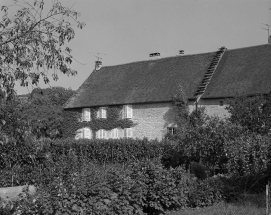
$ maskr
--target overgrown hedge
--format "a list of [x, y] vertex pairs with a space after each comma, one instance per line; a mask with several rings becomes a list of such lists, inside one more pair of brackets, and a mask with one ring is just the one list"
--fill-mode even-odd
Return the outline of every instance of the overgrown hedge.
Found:
[[223, 199], [223, 188], [218, 179], [208, 179], [204, 181], [197, 181], [185, 173], [183, 169], [179, 168], [167, 170], [163, 168], [161, 164], [151, 161], [132, 162], [125, 169], [119, 166], [115, 166], [111, 168], [107, 168], [107, 172], [100, 174], [101, 170], [95, 165], [88, 165], [88, 169], [78, 174], [72, 168], [68, 169], [69, 173], [66, 178], [60, 173], [58, 177], [54, 177], [52, 181], [45, 186], [39, 187], [38, 192], [35, 196], [30, 197], [14, 203], [16, 211], [20, 210], [22, 214], [94, 214], [98, 215], [103, 214], [125, 214], [129, 215], [140, 214], [165, 214], [166, 211], [192, 207], [201, 207], [210, 205]]
[[[76, 140], [69, 138], [68, 139], [56, 140], [53, 141], [49, 139], [41, 141], [34, 141], [30, 140], [23, 143], [8, 143], [0, 146], [0, 172], [1, 176], [0, 181], [0, 186], [22, 185], [26, 183], [38, 183], [41, 177], [50, 179], [49, 178], [53, 175], [51, 171], [62, 171], [66, 165], [69, 169], [69, 163], [73, 163], [75, 158], [78, 166], [81, 166], [83, 162], [88, 161], [95, 163], [104, 165], [107, 164], [125, 164], [132, 161], [148, 160], [158, 158], [162, 156], [166, 148], [173, 147], [173, 143], [168, 141], [160, 142], [155, 140], [153, 141], [148, 141], [147, 139], [139, 140], [130, 139], [106, 140]], [[64, 167], [60, 170], [59, 167]]]

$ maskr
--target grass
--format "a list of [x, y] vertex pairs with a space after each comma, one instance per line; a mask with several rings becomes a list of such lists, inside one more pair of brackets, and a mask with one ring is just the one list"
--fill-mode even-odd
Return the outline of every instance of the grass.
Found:
[[171, 212], [167, 215], [265, 215], [265, 194], [263, 193], [264, 194], [252, 195], [243, 195], [238, 201], [234, 202], [226, 203], [227, 202], [222, 202], [209, 207], [197, 209], [192, 209], [179, 211]]

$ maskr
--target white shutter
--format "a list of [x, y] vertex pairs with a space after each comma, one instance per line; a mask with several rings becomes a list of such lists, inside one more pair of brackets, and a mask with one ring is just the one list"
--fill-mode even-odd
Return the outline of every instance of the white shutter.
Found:
[[76, 131], [75, 139], [77, 140], [83, 138], [83, 129], [80, 129]]
[[97, 117], [98, 119], [101, 118], [101, 109], [99, 108], [97, 112]]
[[92, 139], [92, 131], [88, 128], [84, 128], [84, 138], [88, 139]]
[[126, 118], [126, 105], [124, 105], [121, 111], [121, 118], [124, 119]]
[[98, 130], [96, 133], [96, 138], [99, 139], [101, 138], [101, 130]]
[[112, 137], [113, 131], [114, 130], [110, 130], [106, 131], [107, 135], [106, 134], [107, 138], [107, 139], [114, 138]]
[[106, 139], [107, 138], [107, 134], [106, 136], [107, 133], [106, 130], [102, 129], [101, 130], [101, 134], [102, 132], [101, 138]]
[[80, 122], [84, 121], [84, 107], [82, 110]]
[[133, 116], [133, 112], [132, 105], [126, 105], [126, 118], [131, 119]]
[[90, 117], [91, 119], [90, 114], [90, 108], [83, 108], [82, 113], [82, 121], [90, 121]]
[[124, 129], [119, 128], [118, 131], [118, 136], [119, 138], [123, 138], [125, 136], [124, 133]]
[[128, 138], [132, 138], [133, 134], [132, 132], [132, 128], [125, 128], [124, 131], [124, 137]]

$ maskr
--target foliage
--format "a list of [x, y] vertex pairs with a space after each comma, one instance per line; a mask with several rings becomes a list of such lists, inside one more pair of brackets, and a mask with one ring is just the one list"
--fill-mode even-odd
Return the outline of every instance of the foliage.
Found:
[[13, 178], [13, 185], [33, 184], [38, 187], [37, 195], [24, 197], [14, 204], [16, 209], [24, 214], [61, 214], [65, 213], [78, 214], [163, 214], [170, 210], [191, 207], [201, 207], [209, 205], [224, 199], [224, 189], [219, 179], [206, 179], [201, 181], [194, 179], [180, 167], [173, 169], [164, 169], [159, 159], [165, 150], [169, 150], [174, 145], [169, 142], [160, 143], [156, 141], [126, 139], [118, 140], [79, 140], [69, 139], [52, 141], [48, 139], [43, 141], [34, 142], [29, 140], [27, 147], [25, 143], [21, 145], [15, 144], [7, 144], [1, 147], [1, 186], [10, 186]]
[[130, 119], [122, 119], [121, 116], [122, 106], [109, 106], [106, 111], [107, 113], [107, 118], [103, 119], [104, 118], [97, 118], [97, 114], [98, 108], [90, 108], [91, 114], [91, 121], [87, 122], [82, 122], [81, 118], [82, 116], [82, 109], [69, 109], [64, 111], [64, 119], [65, 119], [63, 131], [64, 133], [63, 137], [73, 137], [73, 139], [75, 135], [77, 130], [85, 127], [89, 127], [92, 131], [94, 133], [100, 129], [111, 130], [115, 128], [129, 128], [135, 126], [135, 123]]
[[216, 203], [226, 199], [223, 195], [224, 189], [222, 184], [220, 180], [212, 178], [207, 179], [203, 181], [199, 180], [190, 181], [188, 199], [189, 207], [204, 207], [214, 205], [212, 204]]
[[271, 129], [271, 92], [265, 95], [253, 96], [240, 96], [233, 99], [229, 101], [229, 106], [225, 108], [231, 113], [230, 120], [232, 122], [240, 125], [252, 132], [256, 132], [263, 135], [270, 133]]
[[34, 135], [38, 138], [44, 137], [47, 138], [47, 137], [55, 139], [56, 138], [61, 138], [63, 135], [63, 131], [64, 113], [63, 106], [66, 101], [76, 92], [70, 89], [66, 89], [61, 87], [53, 87], [44, 89], [37, 88], [32, 91], [30, 98], [27, 104], [25, 104], [23, 109], [21, 112], [21, 117], [25, 120], [29, 121], [31, 125], [31, 130]]
[[[173, 109], [175, 116], [175, 122], [177, 126], [176, 129], [176, 135], [174, 136], [182, 136], [186, 131], [188, 125], [189, 119], [188, 100], [184, 91], [181, 85], [180, 84], [174, 96], [173, 97]], [[167, 138], [174, 139], [174, 137], [168, 136], [165, 137]]]
[[2, 139], [3, 143], [7, 143], [9, 138], [10, 139], [11, 139], [19, 141], [23, 141], [24, 138], [29, 135], [30, 129], [30, 125], [28, 121], [29, 120], [25, 120], [22, 118], [21, 111], [23, 110], [23, 106], [16, 100], [10, 100], [0, 104], [0, 128], [1, 130], [0, 135], [0, 139]]
[[161, 164], [152, 161], [138, 162], [131, 162], [125, 169], [119, 166], [109, 167], [103, 175], [96, 174], [102, 169], [90, 164], [86, 165], [89, 169], [79, 173], [75, 174], [79, 169], [70, 168], [67, 174], [68, 178], [61, 174], [56, 175], [46, 186], [40, 186], [37, 193], [33, 196], [28, 196], [15, 203], [17, 213], [20, 209], [21, 214], [98, 214], [164, 214], [170, 210], [192, 207], [200, 207], [209, 205], [222, 199], [219, 187], [219, 182], [214, 179], [198, 182], [189, 177], [181, 168], [166, 170], [162, 168]]
[[227, 142], [225, 146], [225, 150], [227, 154], [228, 159], [227, 166], [228, 171], [235, 175], [235, 176], [256, 175], [258, 176], [267, 174], [271, 176], [268, 172], [271, 162], [270, 145], [271, 141], [270, 136], [261, 136], [257, 134], [248, 134], [250, 135], [240, 137], [233, 140]]
[[225, 147], [226, 142], [233, 140], [244, 133], [244, 129], [240, 126], [235, 125], [227, 121], [221, 120], [215, 117], [209, 117], [203, 125], [194, 127], [195, 126], [190, 126], [187, 130], [184, 138], [181, 139], [174, 149], [170, 149], [171, 152], [165, 155], [162, 159], [165, 165], [175, 167], [183, 164], [187, 166], [192, 162], [197, 162], [202, 164], [213, 174], [217, 173], [215, 169], [220, 169], [220, 171], [225, 172], [227, 166], [228, 158], [226, 154]]
[[18, 80], [22, 86], [28, 86], [29, 83], [36, 85], [41, 78], [46, 83], [50, 82], [48, 76], [51, 70], [53, 72], [52, 76], [54, 80], [58, 79], [57, 71], [69, 75], [75, 75], [77, 72], [70, 68], [73, 58], [71, 54], [71, 50], [66, 44], [75, 37], [74, 25], [82, 29], [86, 25], [78, 20], [79, 13], [71, 8], [63, 6], [59, 1], [53, 1], [51, 7], [44, 0], [25, 1], [15, 0], [11, 6], [1, 6], [2, 15], [2, 19], [0, 23], [0, 53], [1, 61], [0, 66], [1, 92], [8, 96], [14, 92], [14, 82]]
[[28, 135], [33, 135], [37, 138], [47, 137], [52, 138], [61, 138], [63, 131], [63, 110], [62, 106], [67, 100], [74, 92], [73, 90], [60, 87], [52, 87], [54, 88], [40, 89], [38, 88], [34, 89], [29, 97], [28, 102], [23, 104], [16, 99], [7, 101], [0, 105], [0, 119], [2, 122], [2, 130], [5, 134], [18, 140], [23, 140]]
[[[58, 169], [69, 169], [73, 167], [73, 165], [82, 165], [82, 160], [84, 159], [104, 165], [116, 163], [126, 165], [125, 163], [139, 160], [156, 159], [162, 156], [165, 147], [170, 147], [170, 143], [160, 143], [157, 141], [152, 141], [128, 139], [112, 140], [83, 140], [65, 139], [53, 141], [49, 139], [42, 141], [29, 140], [20, 144], [16, 142], [0, 145], [0, 172], [1, 176], [0, 183], [1, 186], [12, 186], [12, 180], [14, 185], [22, 185], [26, 183], [38, 183], [39, 179], [49, 180], [54, 175], [51, 171], [61, 174], [59, 173], [63, 170]], [[76, 158], [77, 162], [71, 160]], [[79, 167], [74, 166], [75, 169]]]

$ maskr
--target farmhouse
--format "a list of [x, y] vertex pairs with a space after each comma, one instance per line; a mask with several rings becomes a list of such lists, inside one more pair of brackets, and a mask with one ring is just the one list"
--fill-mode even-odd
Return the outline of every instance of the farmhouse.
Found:
[[[163, 58], [159, 58], [159, 53], [153, 54], [157, 59], [129, 63], [121, 65], [102, 67], [101, 62], [97, 60], [95, 69], [77, 91], [74, 96], [69, 99], [64, 108], [66, 113], [77, 113], [79, 117], [67, 120], [65, 123], [66, 127], [65, 135], [77, 138], [120, 138], [124, 137], [157, 139], [161, 139], [165, 136], [167, 132], [174, 132], [175, 125], [172, 99], [180, 85], [184, 91], [189, 100], [189, 107], [190, 111], [194, 109], [196, 105], [206, 107], [207, 114], [222, 117], [227, 117], [228, 113], [225, 109], [227, 98], [232, 98], [238, 95], [252, 95], [262, 93], [268, 93], [271, 89], [271, 44], [266, 44], [257, 46], [228, 50], [223, 46], [216, 52], [188, 55], [180, 55], [172, 57]], [[108, 117], [107, 112], [111, 107], [120, 107], [121, 109], [119, 116], [122, 119], [128, 119], [135, 124], [132, 126], [123, 126], [117, 123], [115, 128], [111, 126], [104, 128], [100, 126], [93, 128], [87, 123], [97, 119], [104, 120]], [[92, 112], [93, 108], [97, 112]]]

